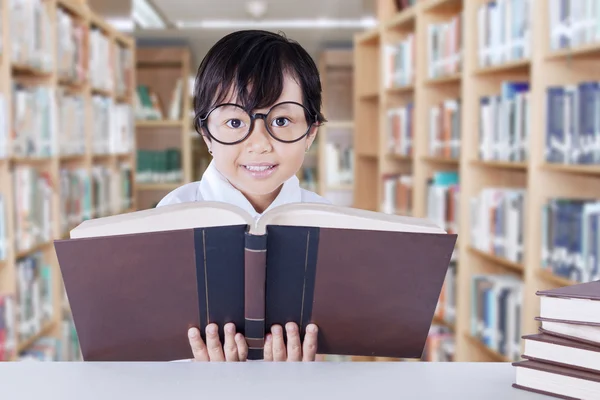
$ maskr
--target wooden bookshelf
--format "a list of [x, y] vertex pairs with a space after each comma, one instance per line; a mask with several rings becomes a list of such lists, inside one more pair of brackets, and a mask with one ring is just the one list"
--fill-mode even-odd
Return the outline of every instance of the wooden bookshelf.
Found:
[[353, 188], [352, 159], [350, 155], [354, 149], [353, 140], [354, 125], [353, 118], [353, 101], [352, 97], [354, 60], [352, 48], [337, 47], [323, 49], [318, 56], [318, 67], [321, 79], [322, 95], [322, 111], [328, 121], [317, 130], [317, 136], [305, 158], [302, 168], [298, 173], [301, 187], [316, 192], [336, 204], [341, 205], [351, 205], [353, 196]]
[[[472, 284], [475, 275], [504, 275], [523, 280], [523, 294], [520, 324], [522, 335], [537, 332], [538, 324], [534, 318], [540, 313], [536, 291], [576, 283], [542, 268], [542, 208], [549, 199], [558, 197], [600, 199], [600, 165], [549, 164], [545, 159], [546, 135], [548, 120], [546, 91], [549, 86], [573, 84], [588, 80], [598, 80], [597, 63], [600, 56], [600, 44], [593, 43], [566, 50], [551, 51], [549, 40], [549, 2], [536, 2], [531, 11], [532, 19], [527, 55], [485, 65], [481, 61], [478, 27], [478, 9], [489, 0], [421, 0], [408, 10], [390, 14], [394, 2], [379, 0], [377, 10], [387, 10], [388, 16], [383, 13], [378, 26], [355, 36], [355, 144], [355, 207], [381, 211], [383, 186], [382, 178], [390, 174], [410, 174], [413, 178], [413, 216], [427, 217], [427, 181], [435, 171], [458, 171], [460, 179], [460, 196], [457, 292], [455, 335], [457, 361], [508, 361], [512, 358], [487, 347], [471, 334]], [[472, 223], [470, 200], [487, 188], [525, 189], [523, 212], [523, 254], [520, 263], [473, 248], [470, 228]], [[529, 82], [529, 134], [526, 157], [512, 161], [504, 158], [483, 157], [480, 145], [480, 101], [483, 97], [500, 95], [503, 83], [508, 81]], [[462, 25], [462, 64], [459, 72], [433, 77], [429, 73], [428, 29], [431, 24], [446, 21], [459, 12], [463, 12]], [[449, 98], [460, 98], [460, 157], [454, 158], [430, 154], [430, 107]], [[414, 82], [401, 87], [387, 87], [385, 80], [385, 46], [411, 35], [415, 36]], [[409, 156], [390, 155], [387, 146], [389, 131], [386, 111], [391, 107], [404, 105], [414, 103], [413, 155]]]
[[[137, 209], [146, 209], [154, 207], [165, 195], [176, 188], [192, 181], [197, 175], [192, 170], [193, 134], [189, 81], [191, 66], [191, 50], [184, 46], [157, 46], [144, 44], [137, 47], [136, 65], [137, 95], [144, 106], [153, 110], [160, 109], [161, 115], [136, 115], [136, 136], [138, 155], [136, 205]], [[179, 169], [179, 174], [166, 173], [165, 168], [170, 171], [175, 168]], [[146, 88], [148, 94], [143, 93], [140, 88]], [[173, 161], [173, 157], [179, 157], [179, 162]], [[152, 176], [147, 176], [149, 168], [152, 172]]]
[[[24, 259], [38, 253], [51, 281], [50, 294], [52, 313], [29, 337], [19, 340], [18, 328], [21, 321], [16, 318], [11, 322], [16, 334], [13, 353], [7, 357], [13, 361], [44, 337], [63, 340], [65, 328], [62, 322], [70, 318], [64, 312], [68, 307], [61, 275], [53, 244], [54, 240], [67, 238], [69, 230], [88, 218], [133, 211], [135, 180], [135, 156], [133, 127], [127, 132], [127, 115], [133, 120], [135, 80], [134, 72], [135, 42], [131, 37], [117, 31], [105, 22], [81, 0], [44, 0], [41, 6], [48, 20], [50, 32], [43, 32], [43, 51], [50, 63], [42, 66], [29, 57], [42, 55], [31, 51], [17, 60], [13, 44], [23, 33], [12, 29], [23, 30], [30, 34], [40, 28], [11, 24], [14, 17], [10, 2], [1, 2], [2, 26], [2, 55], [0, 61], [0, 91], [4, 102], [3, 117], [7, 117], [2, 128], [12, 133], [16, 130], [17, 140], [8, 135], [7, 156], [0, 161], [0, 190], [4, 203], [0, 220], [5, 219], [7, 257], [0, 262], [0, 296], [12, 296], [14, 306], [19, 295], [18, 264]], [[71, 107], [61, 114], [61, 105], [50, 111], [58, 123], [53, 129], [50, 121], [44, 124], [52, 136], [48, 154], [24, 154], [17, 141], [33, 131], [24, 131], [15, 112], [16, 95], [12, 85], [23, 84], [23, 89], [50, 88], [50, 103], [79, 100], [76, 114]], [[15, 177], [21, 168], [35, 170], [49, 181], [48, 210], [49, 238], [33, 241], [28, 248], [22, 248], [17, 229], [17, 220], [22, 217]], [[89, 192], [79, 197], [81, 204], [79, 210], [71, 204], [64, 215], [63, 205], [69, 198], [62, 185], [62, 171], [72, 174], [80, 173], [79, 177], [89, 185]], [[57, 42], [64, 39], [64, 18], [69, 18], [82, 33], [82, 40], [77, 51], [79, 59], [75, 62], [76, 53], [67, 53]], [[107, 186], [96, 186], [91, 183], [95, 178], [94, 171], [100, 171], [115, 182], [115, 191]], [[96, 188], [108, 191], [107, 203], [102, 210], [94, 207], [95, 200], [100, 194]], [[109, 116], [118, 120], [119, 126], [112, 129], [97, 129]], [[106, 57], [93, 56], [101, 39]], [[72, 144], [81, 144], [81, 149], [68, 150]], [[128, 50], [131, 58], [121, 57]], [[103, 80], [104, 85], [93, 84]]]

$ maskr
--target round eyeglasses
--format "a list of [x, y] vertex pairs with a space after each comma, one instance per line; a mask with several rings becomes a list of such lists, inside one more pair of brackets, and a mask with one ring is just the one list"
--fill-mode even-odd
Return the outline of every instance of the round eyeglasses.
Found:
[[[293, 143], [305, 137], [309, 132], [311, 127], [317, 120], [316, 115], [311, 115], [307, 108], [298, 103], [289, 101], [276, 104], [266, 114], [260, 113], [250, 114], [240, 105], [229, 103], [221, 104], [212, 109], [201, 121], [201, 125], [212, 139], [222, 144], [234, 145], [243, 141], [250, 135], [256, 119], [262, 119], [269, 134], [278, 141], [286, 143]], [[315, 121], [309, 122], [313, 117]]]

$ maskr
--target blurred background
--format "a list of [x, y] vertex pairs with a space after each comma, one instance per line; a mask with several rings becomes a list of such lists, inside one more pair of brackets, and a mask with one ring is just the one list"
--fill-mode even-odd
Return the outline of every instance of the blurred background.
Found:
[[[324, 114], [328, 118], [298, 175], [302, 185], [339, 204], [391, 214], [426, 217], [460, 237], [443, 286], [422, 359], [406, 361], [514, 361], [522, 355], [522, 335], [538, 331], [538, 290], [598, 279], [598, 227], [600, 188], [600, 103], [597, 62], [600, 55], [600, 6], [593, 0], [538, 1], [533, 25], [531, 0], [44, 0], [0, 0], [0, 360], [80, 360], [77, 337], [52, 243], [84, 220], [154, 207], [165, 194], [182, 184], [200, 179], [210, 160], [206, 147], [191, 125], [194, 75], [205, 53], [222, 36], [236, 30], [254, 28], [280, 32], [302, 44], [319, 66], [323, 86]], [[348, 361], [375, 359], [345, 356]]]

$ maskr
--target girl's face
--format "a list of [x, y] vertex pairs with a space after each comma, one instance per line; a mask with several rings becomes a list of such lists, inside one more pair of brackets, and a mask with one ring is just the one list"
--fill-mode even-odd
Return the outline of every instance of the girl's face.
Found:
[[[231, 184], [239, 190], [256, 206], [266, 201], [265, 208], [276, 197], [283, 183], [295, 174], [301, 168], [306, 150], [311, 146], [318, 126], [313, 125], [308, 135], [302, 139], [293, 143], [283, 143], [270, 136], [265, 126], [266, 120], [256, 119], [253, 129], [248, 138], [240, 143], [232, 145], [223, 145], [206, 136], [202, 136], [213, 155], [215, 165], [219, 172], [225, 176]], [[302, 89], [291, 76], [286, 75], [283, 90], [279, 99], [274, 105], [286, 101], [291, 101], [302, 104]], [[270, 123], [272, 128], [287, 123], [285, 119], [279, 119]], [[226, 126], [234, 128], [240, 126], [240, 122], [236, 120]], [[267, 113], [269, 109], [254, 109], [252, 113]], [[228, 98], [225, 103], [236, 103], [235, 98]]]

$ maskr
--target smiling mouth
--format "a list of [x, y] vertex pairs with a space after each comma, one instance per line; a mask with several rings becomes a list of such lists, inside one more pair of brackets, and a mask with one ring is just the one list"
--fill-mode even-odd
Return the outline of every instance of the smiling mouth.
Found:
[[269, 164], [267, 165], [242, 165], [242, 167], [249, 171], [256, 172], [262, 172], [274, 169], [277, 165], [275, 164]]

